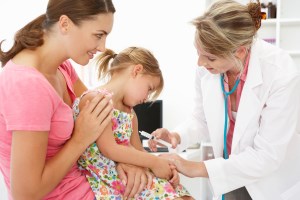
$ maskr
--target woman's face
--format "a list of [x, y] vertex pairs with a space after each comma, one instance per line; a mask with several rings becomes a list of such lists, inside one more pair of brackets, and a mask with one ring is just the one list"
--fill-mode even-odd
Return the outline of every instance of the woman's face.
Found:
[[79, 26], [72, 24], [66, 38], [66, 43], [65, 45], [67, 49], [67, 53], [72, 60], [81, 65], [85, 65], [88, 64], [89, 60], [93, 58], [98, 51], [102, 52], [105, 50], [106, 36], [111, 32], [113, 25], [113, 13], [108, 13], [104, 14], [99, 14], [94, 18], [90, 20], [86, 20], [81, 22]]
[[205, 52], [198, 44], [194, 45], [196, 46], [198, 57], [198, 66], [202, 66], [206, 68], [210, 73], [215, 74], [224, 73], [228, 71], [230, 71], [235, 72], [236, 70], [234, 63], [234, 61], [228, 59], [222, 58], [212, 54]]

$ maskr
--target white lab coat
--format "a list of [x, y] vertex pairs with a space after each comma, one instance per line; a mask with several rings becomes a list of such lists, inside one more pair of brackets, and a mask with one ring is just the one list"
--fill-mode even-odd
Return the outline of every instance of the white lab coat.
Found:
[[232, 144], [232, 153], [228, 160], [222, 159], [223, 149], [224, 105], [224, 99], [220, 82], [220, 75], [214, 75], [202, 68], [198, 68], [196, 73], [196, 94], [194, 111], [190, 118], [174, 130], [181, 135], [181, 144], [177, 147], [182, 150], [194, 143], [209, 139], [213, 148], [215, 159], [204, 161], [209, 175], [209, 181], [215, 198], [220, 198], [220, 195], [245, 186], [253, 200], [300, 200], [300, 82], [300, 73], [298, 68], [287, 53], [261, 40], [257, 39], [252, 45], [247, 77], [242, 93], [236, 119], [235, 127]]

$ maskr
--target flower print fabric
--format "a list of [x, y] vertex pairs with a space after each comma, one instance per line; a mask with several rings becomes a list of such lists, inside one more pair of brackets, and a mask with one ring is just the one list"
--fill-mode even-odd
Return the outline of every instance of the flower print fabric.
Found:
[[[85, 175], [94, 193], [97, 200], [122, 200], [125, 189], [125, 187], [120, 179], [119, 179], [116, 168], [116, 163], [102, 155], [97, 146], [96, 143], [92, 143], [81, 156], [78, 161], [79, 166], [81, 170]], [[150, 200], [162, 199], [169, 200], [183, 196], [190, 196], [189, 192], [181, 185], [174, 189], [172, 185], [166, 180], [158, 178], [154, 178], [150, 189], [144, 189], [136, 199], [141, 200], [145, 199]], [[125, 145], [129, 144], [132, 131], [132, 124], [133, 114], [120, 111], [114, 108], [112, 120], [112, 128], [115, 139], [118, 144]], [[80, 100], [88, 91], [81, 96], [81, 97], [76, 99], [73, 106], [74, 116], [74, 120], [79, 115], [79, 104]], [[106, 90], [96, 90], [100, 92], [108, 93]]]

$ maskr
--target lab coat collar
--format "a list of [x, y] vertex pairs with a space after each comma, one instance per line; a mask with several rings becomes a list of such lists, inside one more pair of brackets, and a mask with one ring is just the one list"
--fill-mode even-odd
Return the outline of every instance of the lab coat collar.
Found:
[[[211, 142], [214, 150], [215, 157], [222, 157], [223, 148], [224, 140], [223, 136], [224, 128], [224, 98], [220, 82], [220, 75], [214, 75], [208, 73], [203, 79], [201, 86], [203, 93], [203, 107], [205, 115], [207, 121], [207, 125], [210, 135]], [[232, 153], [234, 150], [245, 131], [254, 114], [255, 108], [259, 106], [258, 92], [259, 86], [263, 83], [261, 67], [259, 60], [259, 52], [255, 44], [251, 47], [251, 52], [247, 77], [242, 93], [237, 115], [232, 145]]]
[[[233, 136], [232, 147], [231, 152], [235, 152], [234, 151], [241, 138], [245, 132], [245, 130], [249, 124], [249, 123], [256, 113], [255, 111], [258, 111], [257, 107], [258, 108], [261, 106], [259, 98], [259, 89], [263, 81], [261, 68], [259, 60], [259, 51], [256, 47], [260, 44], [254, 44], [251, 53], [250, 58], [248, 72], [245, 84], [243, 89], [237, 114], [234, 132]], [[259, 43], [259, 41], [256, 42]]]

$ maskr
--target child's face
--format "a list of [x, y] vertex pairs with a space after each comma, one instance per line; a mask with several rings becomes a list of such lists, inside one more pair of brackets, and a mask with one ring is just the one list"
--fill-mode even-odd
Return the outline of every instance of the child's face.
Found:
[[134, 107], [134, 106], [142, 103], [147, 101], [150, 94], [158, 87], [160, 83], [160, 79], [159, 77], [143, 74], [139, 74], [135, 77], [131, 79], [133, 80], [128, 83], [129, 84], [127, 90], [124, 96], [124, 104], [125, 104], [130, 107]]

